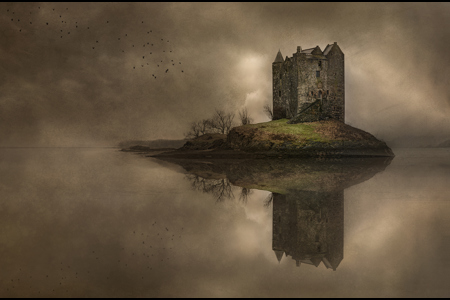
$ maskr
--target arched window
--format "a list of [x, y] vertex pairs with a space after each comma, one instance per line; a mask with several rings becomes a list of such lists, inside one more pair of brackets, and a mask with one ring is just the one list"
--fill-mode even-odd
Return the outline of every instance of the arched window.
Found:
[[281, 90], [279, 90], [279, 97], [281, 97]]

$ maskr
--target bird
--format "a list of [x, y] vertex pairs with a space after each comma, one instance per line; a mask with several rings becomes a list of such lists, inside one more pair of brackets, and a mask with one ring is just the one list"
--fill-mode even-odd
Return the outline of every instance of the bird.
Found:
[[48, 23], [47, 21], [46, 25], [50, 24]]
[[[165, 73], [167, 73], [169, 69], [166, 69]], [[166, 229], [167, 229], [167, 228], [166, 227]]]

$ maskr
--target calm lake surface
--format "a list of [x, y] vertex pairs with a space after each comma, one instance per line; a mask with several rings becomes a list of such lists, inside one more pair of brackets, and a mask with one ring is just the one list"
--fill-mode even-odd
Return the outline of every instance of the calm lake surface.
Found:
[[379, 168], [356, 163], [350, 168], [289, 164], [289, 172], [283, 172], [278, 164], [265, 177], [264, 168], [243, 170], [227, 165], [222, 173], [210, 169], [196, 169], [188, 171], [180, 165], [110, 148], [2, 148], [0, 152], [0, 297], [450, 297], [450, 149], [393, 149], [396, 156], [393, 160]]

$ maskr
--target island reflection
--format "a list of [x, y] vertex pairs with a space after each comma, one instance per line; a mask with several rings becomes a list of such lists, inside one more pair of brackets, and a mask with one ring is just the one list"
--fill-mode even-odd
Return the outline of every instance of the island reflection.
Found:
[[365, 181], [382, 171], [391, 163], [393, 157], [369, 157], [371, 158], [295, 159], [226, 160], [222, 159], [207, 160], [185, 159], [163, 159], [169, 162], [182, 166], [187, 173], [186, 177], [191, 183], [193, 188], [202, 192], [212, 194], [218, 202], [228, 198], [234, 198], [232, 186], [242, 187], [239, 199], [246, 201], [251, 189], [270, 190], [271, 194], [266, 200], [265, 206], [273, 208], [272, 248], [279, 262], [284, 255], [289, 256], [296, 261], [296, 265], [307, 264], [318, 266], [322, 261], [326, 268], [336, 270], [343, 258], [344, 238], [344, 190], [349, 187]]

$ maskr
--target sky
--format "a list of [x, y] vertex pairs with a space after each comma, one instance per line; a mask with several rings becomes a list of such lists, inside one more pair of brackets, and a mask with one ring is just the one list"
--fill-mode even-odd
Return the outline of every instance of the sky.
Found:
[[246, 107], [255, 123], [270, 121], [263, 111], [264, 105], [272, 102], [272, 79], [271, 66], [279, 49], [285, 56], [292, 56], [298, 45], [305, 49], [337, 42], [345, 56], [346, 123], [369, 132], [392, 145], [407, 146], [436, 143], [450, 139], [450, 57], [447, 53], [450, 46], [450, 3], [148, 3], [0, 3], [0, 147], [49, 147], [114, 146], [123, 140], [182, 139], [191, 122], [211, 117], [216, 108], [236, 113]]

